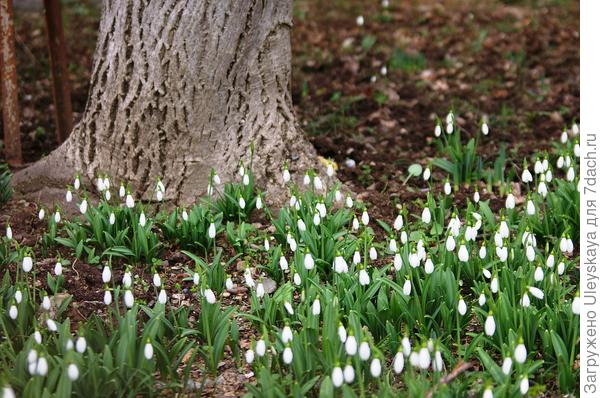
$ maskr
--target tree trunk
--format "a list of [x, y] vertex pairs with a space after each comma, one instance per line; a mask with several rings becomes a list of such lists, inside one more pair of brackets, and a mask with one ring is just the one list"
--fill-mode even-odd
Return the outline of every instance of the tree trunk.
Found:
[[252, 144], [254, 146], [253, 167], [257, 183], [277, 197], [282, 192], [281, 169], [285, 160], [292, 171], [314, 166], [315, 151], [305, 139], [296, 121], [290, 95], [291, 57], [292, 0], [106, 0], [100, 25], [88, 101], [82, 118], [65, 143], [51, 154], [18, 175], [16, 186], [22, 192], [38, 191], [48, 185], [64, 188], [77, 171], [91, 179], [100, 173], [129, 182], [136, 193], [144, 199], [152, 198], [157, 176], [167, 185], [166, 198], [177, 203], [190, 203], [205, 192], [212, 166], [224, 178], [234, 178], [240, 160], [249, 161]]

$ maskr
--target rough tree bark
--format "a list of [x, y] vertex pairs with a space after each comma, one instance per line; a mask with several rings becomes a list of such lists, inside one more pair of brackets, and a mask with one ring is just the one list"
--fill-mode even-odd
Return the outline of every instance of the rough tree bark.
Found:
[[233, 178], [240, 160], [249, 161], [250, 145], [254, 143], [254, 170], [258, 184], [270, 191], [275, 198], [281, 194], [281, 166], [287, 160], [291, 170], [302, 170], [315, 165], [315, 151], [305, 139], [296, 121], [290, 95], [291, 57], [292, 0], [105, 0], [99, 31], [88, 101], [82, 118], [65, 143], [47, 157], [16, 175], [16, 188], [25, 194], [51, 185], [63, 189], [77, 171], [91, 179], [101, 172], [130, 182], [140, 197], [150, 199], [158, 176], [167, 186], [166, 198], [177, 203], [189, 203], [205, 192], [212, 166], [222, 176]]

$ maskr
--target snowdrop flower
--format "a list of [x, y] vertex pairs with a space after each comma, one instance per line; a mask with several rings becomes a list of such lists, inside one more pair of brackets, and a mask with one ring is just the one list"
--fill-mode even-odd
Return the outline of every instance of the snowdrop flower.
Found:
[[546, 176], [542, 175], [541, 180], [538, 185], [537, 192], [544, 198], [546, 197], [548, 192], [547, 187], [545, 181], [545, 177]]
[[43, 220], [45, 216], [45, 210], [42, 208], [41, 208], [38, 214], [38, 216], [39, 220]]
[[560, 140], [561, 142], [561, 143], [565, 144], [568, 140], [568, 135], [566, 129], [562, 132]]
[[335, 366], [333, 370], [331, 376], [332, 382], [335, 388], [337, 388], [341, 387], [344, 381], [344, 375], [342, 370], [339, 366]]
[[403, 261], [401, 255], [398, 253], [397, 252], [394, 256], [394, 268], [397, 272], [398, 271], [402, 268], [403, 264]]
[[245, 352], [245, 359], [246, 361], [249, 365], [253, 363], [254, 359], [254, 351], [251, 349], [250, 349]]
[[477, 203], [478, 203], [480, 199], [480, 195], [478, 190], [477, 189], [474, 193], [473, 198], [474, 202]]
[[56, 322], [52, 319], [47, 319], [46, 322], [48, 329], [51, 332], [56, 332], [58, 328], [57, 327]]
[[498, 279], [495, 275], [490, 284], [490, 289], [495, 295], [498, 291]]
[[563, 274], [565, 270], [565, 266], [564, 262], [560, 262], [557, 267], [558, 275], [563, 275]]
[[18, 310], [15, 304], [12, 304], [10, 307], [8, 312], [9, 316], [12, 320], [16, 320], [18, 315]]
[[225, 286], [228, 291], [232, 291], [234, 287], [233, 281], [232, 281], [231, 277], [227, 277], [226, 281], [225, 282]]
[[242, 182], [244, 186], [248, 186], [250, 182], [249, 176], [248, 174], [244, 174], [242, 180]]
[[58, 276], [62, 275], [62, 269], [63, 271], [62, 265], [60, 261], [59, 261], [55, 264], [54, 271], [55, 275]]
[[305, 174], [303, 180], [303, 184], [305, 185], [309, 185], [311, 180], [309, 175], [307, 174]]
[[288, 345], [284, 350], [282, 355], [284, 363], [290, 365], [293, 359], [293, 353], [290, 347]]
[[492, 275], [490, 271], [489, 270], [484, 268], [482, 272], [484, 276], [486, 279], [490, 279]]
[[313, 301], [312, 308], [312, 312], [313, 316], [317, 316], [320, 314], [321, 310], [321, 306], [319, 298], [318, 297]]
[[347, 338], [345, 342], [345, 348], [347, 355], [352, 356], [354, 356], [357, 352], [357, 343], [356, 339], [352, 333], [347, 337]]
[[359, 272], [359, 282], [361, 286], [365, 286], [369, 284], [370, 282], [370, 278], [368, 273], [365, 269], [361, 269]]
[[575, 177], [575, 172], [573, 167], [569, 167], [569, 168], [567, 172], [567, 176], [566, 174], [567, 181], [571, 182], [574, 181]]
[[134, 303], [134, 297], [132, 292], [130, 291], [132, 290], [126, 289], [124, 295], [124, 302], [127, 308], [132, 308]]
[[447, 179], [444, 185], [444, 192], [446, 195], [450, 195], [452, 191], [451, 186], [448, 180]]
[[522, 339], [519, 339], [519, 343], [516, 347], [514, 353], [514, 357], [517, 362], [521, 364], [525, 362], [527, 358], [527, 351]]
[[288, 243], [292, 252], [295, 252], [297, 248], [297, 244], [295, 239], [288, 233], [287, 240]]
[[283, 170], [282, 177], [284, 183], [288, 183], [291, 179], [291, 176], [289, 171], [286, 166]]
[[402, 215], [400, 213], [396, 218], [394, 222], [394, 229], [398, 231], [402, 228], [404, 224]]
[[529, 382], [527, 376], [528, 375], [523, 375], [520, 382], [519, 387], [521, 394], [523, 395], [527, 394], [527, 393], [529, 389]]
[[353, 207], [353, 202], [352, 198], [348, 195], [347, 197], [346, 195], [346, 203], [345, 201], [346, 207], [351, 208]]
[[487, 255], [487, 249], [485, 245], [482, 245], [479, 250], [479, 255], [480, 259], [485, 259]]
[[265, 294], [264, 284], [261, 282], [259, 282], [256, 287], [256, 295], [258, 298], [262, 298]]
[[136, 205], [135, 204], [132, 194], [131, 196], [131, 193], [128, 193], [126, 197], [126, 206], [131, 209], [132, 208]]
[[425, 207], [422, 212], [421, 219], [422, 217], [422, 221], [426, 224], [429, 224], [431, 221], [431, 213], [429, 208], [427, 207]]
[[104, 284], [106, 284], [110, 282], [111, 278], [111, 271], [107, 264], [105, 265], [103, 269], [102, 276], [102, 280]]
[[493, 392], [491, 387], [489, 386], [487, 386], [484, 391], [482, 398], [494, 398]]
[[299, 231], [303, 232], [306, 231], [306, 226], [304, 222], [300, 217], [297, 221], [297, 226]]
[[446, 245], [445, 246], [447, 251], [452, 251], [455, 249], [456, 245], [456, 243], [454, 237], [451, 235], [449, 235], [446, 241]]
[[54, 215], [54, 219], [55, 223], [59, 224], [61, 220], [61, 216], [59, 211], [56, 211]]
[[377, 378], [381, 375], [381, 370], [382, 370], [381, 366], [381, 362], [379, 358], [374, 358], [371, 363], [370, 366], [370, 372], [372, 377]]
[[215, 304], [216, 302], [216, 298], [214, 292], [209, 288], [208, 288], [204, 290], [204, 295], [206, 299], [209, 304]]
[[348, 271], [348, 266], [345, 259], [342, 256], [338, 255], [334, 258], [334, 271], [337, 273], [347, 273]]
[[508, 376], [510, 373], [512, 366], [512, 358], [510, 357], [505, 357], [503, 361], [502, 368], [502, 372], [506, 375]]
[[547, 158], [544, 158], [542, 161], [542, 172], [543, 172], [547, 171], [549, 167], [549, 163]]
[[73, 185], [75, 190], [77, 190], [79, 189], [81, 184], [80, 180], [80, 176], [78, 175], [76, 175]]
[[287, 325], [285, 325], [282, 331], [281, 335], [281, 339], [283, 343], [283, 344], [287, 344], [288, 342], [292, 341], [293, 337], [293, 334], [289, 326]]
[[354, 231], [358, 231], [359, 227], [360, 227], [358, 219], [355, 217], [354, 216], [352, 223], [352, 230]]
[[397, 245], [397, 243], [395, 239], [393, 238], [391, 238], [388, 247], [389, 251], [394, 252], [396, 252], [398, 250]]
[[260, 210], [261, 208], [262, 210], [263, 204], [262, 197], [259, 195], [257, 198], [256, 202], [255, 206], [256, 204], [256, 209]]
[[158, 302], [163, 305], [165, 305], [167, 301], [167, 295], [165, 290], [163, 289], [161, 289], [158, 296]]
[[259, 357], [263, 357], [265, 355], [266, 351], [266, 345], [265, 340], [262, 339], [262, 338], [257, 341], [255, 346], [256, 352], [256, 353]]
[[71, 202], [73, 198], [72, 193], [70, 188], [68, 188], [66, 193], [65, 198], [66, 202], [69, 203]]
[[531, 294], [538, 299], [542, 300], [544, 298], [544, 294], [542, 290], [538, 288], [533, 286], [529, 286], [528, 289]]
[[546, 171], [545, 178], [547, 182], [551, 182], [553, 177], [552, 171], [550, 169]]
[[495, 332], [496, 328], [496, 324], [494, 319], [492, 313], [489, 313], [485, 321], [484, 329], [487, 336], [493, 336]]
[[123, 183], [120, 184], [119, 193], [119, 197], [121, 198], [125, 197], [126, 193], [126, 190], [123, 184]]
[[484, 135], [488, 135], [489, 133], [489, 127], [487, 123], [485, 122], [483, 122], [481, 126], [481, 131], [483, 134]]
[[458, 253], [458, 257], [461, 262], [467, 262], [469, 258], [469, 254], [465, 244], [462, 244], [459, 249]]
[[340, 202], [343, 198], [342, 193], [338, 190], [336, 190], [334, 196], [335, 196], [335, 200], [336, 202]]
[[369, 343], [367, 341], [363, 340], [360, 345], [359, 348], [358, 352], [359, 354], [359, 358], [364, 361], [366, 361], [369, 359], [371, 352]]
[[153, 276], [153, 283], [155, 287], [160, 287], [161, 285], [161, 279], [159, 274], [155, 272]]
[[338, 338], [339, 336], [341, 342], [344, 343], [346, 342], [347, 338], [347, 333], [345, 328], [341, 322], [340, 322], [338, 326], [338, 331], [337, 329], [338, 334]]
[[434, 136], [436, 137], [440, 137], [442, 131], [440, 123], [437, 123], [434, 130]]
[[420, 259], [418, 254], [413, 248], [413, 250], [409, 255], [409, 262], [410, 266], [414, 268], [418, 267], [420, 263]]
[[79, 336], [76, 341], [75, 347], [77, 352], [80, 353], [84, 353], [86, 350], [87, 346], [87, 342], [84, 336]]
[[[110, 201], [111, 198], [111, 194], [109, 190], [107, 190], [104, 192], [104, 196], [106, 201]], [[162, 196], [161, 196], [159, 200], [162, 200]]]
[[104, 293], [104, 297], [103, 300], [105, 305], [107, 306], [111, 304], [112, 302], [112, 295], [111, 293], [107, 288]]
[[533, 180], [532, 174], [530, 172], [528, 168], [525, 168], [523, 172], [521, 177], [523, 182], [526, 183], [532, 182]]
[[70, 363], [67, 369], [67, 374], [69, 378], [71, 381], [75, 381], [78, 379], [79, 375], [79, 370], [77, 366], [73, 363]]
[[572, 306], [571, 306], [573, 314], [578, 315], [580, 315], [580, 299], [579, 292], [580, 291], [576, 292], [575, 296], [572, 302]]
[[49, 298], [48, 295], [45, 294], [43, 297], [41, 304], [42, 309], [46, 311], [49, 311], [51, 307], [51, 303]]
[[365, 21], [363, 16], [361, 15], [356, 18], [356, 24], [360, 27], [362, 27], [363, 26]]
[[486, 302], [486, 297], [484, 293], [481, 293], [479, 297], [478, 302], [481, 308]]
[[214, 223], [215, 222], [211, 222], [209, 226], [208, 233], [208, 235], [210, 239], [214, 239], [216, 236], [216, 227]]
[[508, 209], [514, 209], [515, 205], [515, 198], [511, 191], [507, 196], [505, 203], [505, 207]]
[[[36, 350], [35, 349], [31, 349], [28, 353], [27, 358], [28, 363], [33, 363], [37, 362], [38, 356], [38, 354]], [[37, 344], [41, 344], [41, 334], [39, 340], [39, 343], [37, 339], [36, 340]], [[37, 334], [39, 334], [39, 331], [36, 330]]]
[[576, 157], [580, 157], [580, 145], [577, 141], [574, 146], [574, 154]]
[[382, 0], [381, 4], [384, 9], [387, 9], [389, 6], [389, 0]]
[[48, 369], [48, 363], [45, 357], [41, 356], [38, 360], [37, 362], [36, 371], [38, 375], [44, 377], [47, 375]]
[[[132, 284], [132, 280], [131, 273], [128, 271], [127, 271], [123, 274], [122, 283], [123, 287], [128, 288], [130, 288]], [[110, 279], [110, 275], [109, 278], [107, 279]], [[159, 285], [157, 286], [160, 286], [160, 282]]]
[[423, 173], [423, 179], [424, 181], [428, 181], [429, 180], [431, 175], [431, 171], [429, 167], [426, 167]]
[[315, 176], [313, 180], [314, 185], [316, 190], [320, 190], [319, 191], [323, 190], [323, 184], [321, 179], [319, 176]]
[[508, 251], [507, 247], [497, 247], [496, 249], [496, 253], [501, 262], [506, 262], [506, 261], [508, 257]]
[[502, 219], [500, 223], [499, 229], [499, 233], [501, 238], [508, 238], [510, 234], [510, 231], [507, 223], [505, 219]]
[[431, 259], [429, 258], [427, 258], [425, 262], [424, 269], [427, 275], [433, 273], [434, 269], [434, 265]]
[[112, 212], [111, 211], [109, 218], [109, 223], [110, 225], [114, 225], [116, 220], [115, 218], [115, 214]]
[[311, 270], [314, 268], [315, 264], [314, 260], [310, 252], [307, 251], [304, 256], [304, 262], [303, 260], [304, 266], [307, 270]]
[[412, 367], [416, 368], [419, 367], [419, 356], [418, 352], [414, 351], [415, 352], [411, 352], [409, 356], [409, 361]]
[[441, 372], [442, 371], [444, 366], [443, 359], [439, 350], [436, 350], [434, 354], [433, 369], [433, 370], [437, 372]]
[[555, 263], [555, 258], [553, 254], [550, 254], [547, 259], [546, 262], [546, 266], [550, 268], [553, 268]]
[[579, 135], [579, 128], [577, 124], [578, 123], [573, 123], [572, 128], [572, 132], [573, 136], [575, 136]]
[[404, 295], [409, 296], [411, 292], [412, 288], [412, 285], [409, 279], [406, 279], [403, 286], [403, 291]]
[[556, 163], [557, 168], [562, 169], [564, 167], [565, 159], [564, 161], [564, 156], [561, 155], [557, 160], [557, 165]]
[[243, 197], [240, 196], [238, 203], [239, 203], [239, 207], [242, 209], [245, 209], [246, 203]]
[[288, 262], [284, 256], [280, 256], [279, 263], [280, 268], [284, 271], [288, 270]]
[[411, 344], [409, 338], [406, 336], [405, 335], [401, 341], [403, 356], [407, 357], [411, 354], [412, 350]]
[[454, 130], [454, 126], [453, 123], [448, 123], [446, 126], [446, 130], [447, 134], [451, 135], [452, 134]]
[[301, 285], [302, 281], [300, 275], [296, 272], [294, 272], [293, 277], [294, 284], [297, 286]]
[[393, 362], [393, 369], [394, 373], [399, 374], [401, 373], [404, 367], [404, 357], [401, 351], [399, 351], [395, 354]]
[[376, 260], [378, 256], [377, 251], [372, 245], [369, 250], [369, 258], [374, 261], [375, 260]]
[[364, 210], [361, 216], [361, 221], [364, 226], [367, 226], [369, 222], [370, 219], [369, 218], [368, 212], [365, 210]]
[[420, 349], [420, 350], [418, 354], [419, 356], [419, 367], [424, 370], [428, 369], [431, 363], [431, 359], [429, 350], [425, 346]]
[[463, 316], [466, 314], [467, 310], [467, 306], [463, 298], [462, 297], [459, 299], [458, 306], [458, 311], [461, 316]]
[[22, 300], [22, 294], [21, 290], [17, 290], [15, 293], [14, 298], [17, 304], [20, 304]]
[[344, 381], [348, 384], [350, 384], [354, 381], [355, 377], [355, 373], [354, 369], [350, 363], [348, 363], [344, 368], [343, 373], [344, 377]]
[[533, 247], [528, 245], [526, 248], [526, 256], [529, 262], [533, 262], [535, 258], [535, 251]]
[[534, 215], [535, 213], [535, 206], [532, 200], [530, 198], [527, 202], [527, 214], [530, 215]]
[[529, 297], [527, 293], [524, 293], [520, 301], [520, 304], [525, 308], [531, 307], [530, 306], [530, 301]]
[[153, 347], [149, 339], [148, 339], [144, 347], [144, 355], [147, 360], [151, 360], [153, 357], [154, 352], [153, 351]]

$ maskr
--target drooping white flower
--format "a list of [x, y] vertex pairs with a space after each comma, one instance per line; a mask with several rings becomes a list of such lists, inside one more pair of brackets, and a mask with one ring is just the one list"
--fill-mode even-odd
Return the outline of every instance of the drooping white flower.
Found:
[[542, 290], [534, 286], [529, 286], [528, 289], [531, 294], [538, 299], [542, 300], [544, 298], [544, 294]]
[[481, 293], [478, 299], [478, 302], [481, 308], [486, 302], [486, 297], [484, 293]]
[[312, 312], [313, 316], [317, 316], [320, 314], [321, 310], [321, 306], [319, 298], [317, 298], [313, 301], [312, 308]]
[[132, 195], [129, 192], [126, 197], [126, 206], [131, 209], [132, 208], [135, 206], [135, 202]]
[[124, 295], [124, 302], [127, 308], [132, 308], [134, 303], [134, 298], [133, 294], [130, 289], [126, 289]]
[[398, 351], [394, 357], [393, 364], [393, 369], [394, 373], [399, 374], [401, 373], [404, 367], [404, 357], [401, 351]]
[[446, 241], [446, 245], [445, 246], [447, 251], [452, 251], [454, 250], [456, 246], [456, 242], [453, 236], [451, 235], [449, 235]]
[[496, 328], [496, 324], [493, 316], [490, 312], [486, 318], [484, 328], [486, 335], [491, 336], [493, 336], [495, 332]]
[[488, 135], [489, 133], [489, 127], [487, 123], [485, 122], [483, 122], [481, 126], [481, 131], [483, 134], [484, 135]]
[[347, 273], [348, 271], [348, 266], [345, 259], [341, 256], [339, 255], [334, 258], [334, 271], [337, 273]]
[[240, 196], [238, 202], [240, 209], [245, 209], [246, 203], [243, 197]]
[[167, 295], [165, 290], [163, 289], [161, 289], [158, 296], [158, 301], [161, 305], [165, 305], [167, 301]]
[[467, 310], [467, 306], [463, 298], [460, 298], [458, 304], [458, 311], [461, 316], [463, 316], [466, 314]]
[[18, 316], [18, 310], [16, 306], [17, 305], [12, 304], [10, 307], [8, 312], [9, 316], [12, 320], [16, 320]]
[[580, 299], [579, 292], [577, 292], [572, 302], [572, 306], [571, 306], [573, 314], [578, 315], [580, 315]]
[[356, 354], [357, 352], [357, 347], [358, 349], [356, 338], [351, 333], [347, 338], [344, 344], [345, 344], [345, 348], [347, 355], [352, 356]]
[[527, 393], [529, 389], [529, 382], [527, 376], [528, 375], [523, 375], [520, 382], [519, 387], [521, 394], [523, 395], [527, 394]]
[[282, 330], [281, 337], [283, 344], [287, 344], [288, 342], [292, 341], [293, 337], [293, 334], [291, 328], [287, 325], [286, 324]]
[[505, 357], [503, 361], [502, 368], [502, 372], [506, 375], [508, 376], [510, 373], [512, 366], [512, 358], [510, 357]]
[[426, 258], [424, 269], [427, 275], [433, 273], [434, 269], [434, 265], [431, 259], [430, 258]]
[[255, 355], [254, 356], [254, 352], [252, 349], [248, 349], [245, 353], [245, 359], [246, 361], [249, 365], [253, 363]]
[[41, 355], [38, 359], [37, 363], [36, 370], [37, 375], [44, 377], [47, 375], [48, 369], [48, 363], [45, 357]]
[[514, 209], [515, 205], [515, 198], [512, 192], [508, 194], [505, 201], [505, 207], [508, 209]]
[[531, 173], [528, 168], [525, 168], [523, 171], [521, 178], [524, 183], [528, 183], [533, 181], [533, 178]]
[[291, 179], [291, 177], [290, 173], [287, 168], [284, 168], [282, 175], [282, 178], [284, 183], [288, 183]]
[[459, 249], [458, 253], [458, 257], [461, 262], [467, 262], [469, 258], [469, 254], [467, 249], [465, 245], [463, 244], [462, 244]]
[[565, 264], [564, 262], [560, 262], [557, 267], [558, 276], [559, 275], [563, 275], [563, 274], [565, 270]]
[[401, 214], [399, 214], [396, 218], [394, 222], [394, 229], [398, 231], [398, 230], [402, 229], [402, 228], [404, 224], [403, 218]]
[[281, 269], [281, 270], [285, 271], [289, 268], [287, 259], [282, 255], [279, 260], [279, 265]]
[[356, 19], [356, 24], [360, 27], [362, 27], [364, 24], [365, 20], [363, 16], [361, 15], [359, 15]]
[[112, 302], [112, 296], [111, 292], [107, 289], [106, 291], [105, 289], [103, 300], [105, 305], [109, 306]]
[[265, 340], [261, 338], [257, 341], [255, 346], [256, 352], [256, 353], [259, 357], [263, 357], [265, 355], [266, 351], [266, 344]]
[[409, 296], [411, 292], [412, 288], [412, 285], [409, 279], [406, 279], [403, 286], [403, 291], [404, 295]]
[[59, 211], [56, 211], [54, 215], [54, 220], [56, 224], [60, 223], [61, 219], [61, 215]]
[[429, 349], [428, 351], [427, 347], [422, 347], [419, 351], [419, 367], [424, 370], [428, 369], [431, 363], [431, 359]]
[[529, 262], [533, 262], [535, 259], [535, 249], [531, 246], [528, 245], [526, 248], [526, 256]]
[[434, 136], [436, 137], [440, 137], [441, 135], [442, 129], [440, 124], [438, 123], [437, 123], [434, 130]]
[[42, 310], [49, 311], [51, 307], [50, 297], [49, 299], [48, 295], [44, 295], [41, 304]]
[[361, 286], [365, 286], [369, 284], [370, 282], [370, 278], [368, 273], [365, 269], [361, 269], [359, 272], [359, 282]]
[[365, 210], [364, 210], [361, 216], [361, 221], [363, 225], [367, 226], [369, 222], [370, 219], [367, 211]]
[[451, 185], [450, 184], [447, 180], [444, 184], [444, 192], [446, 195], [450, 195], [452, 191]]
[[354, 231], [358, 231], [360, 226], [358, 219], [355, 217], [354, 216], [352, 223], [352, 230]]
[[109, 223], [110, 225], [114, 225], [116, 220], [115, 215], [113, 212], [111, 212], [109, 218]]
[[38, 216], [39, 220], [43, 220], [45, 216], [45, 212], [44, 208], [41, 208], [38, 214]]
[[102, 280], [104, 284], [106, 284], [110, 282], [111, 278], [111, 271], [107, 264], [105, 265], [103, 269], [102, 276]]
[[337, 366], [333, 368], [331, 377], [334, 387], [337, 388], [341, 387], [344, 381], [344, 375], [342, 370], [341, 367]]
[[426, 224], [429, 224], [431, 221], [431, 213], [429, 208], [427, 207], [425, 207], [422, 212], [421, 219], [422, 217], [422, 221]]
[[226, 281], [225, 282], [225, 286], [228, 291], [232, 291], [234, 288], [234, 284], [231, 278], [232, 277], [227, 277]]
[[369, 250], [369, 258], [374, 261], [375, 260], [376, 260], [378, 256], [377, 249], [376, 251], [375, 247], [371, 246]]
[[423, 173], [423, 177], [424, 181], [428, 181], [430, 179], [431, 175], [431, 171], [429, 167], [426, 167]]
[[323, 184], [321, 179], [319, 176], [315, 176], [313, 180], [314, 185], [315, 189], [320, 191], [324, 189]]
[[69, 378], [71, 381], [75, 381], [78, 379], [79, 375], [79, 370], [76, 364], [72, 363], [70, 365], [69, 363], [67, 370], [67, 374]]
[[407, 357], [411, 354], [412, 350], [411, 343], [408, 337], [406, 336], [404, 336], [401, 341], [403, 355], [406, 357]]
[[530, 306], [530, 301], [529, 297], [527, 293], [524, 293], [520, 301], [520, 304], [525, 308], [531, 307]]
[[525, 362], [527, 358], [527, 351], [525, 346], [522, 341], [515, 347], [514, 356], [514, 357], [517, 362], [517, 363], [521, 364]]
[[290, 347], [288, 345], [284, 350], [282, 355], [284, 363], [290, 365], [293, 359], [293, 353]]
[[14, 293], [14, 298], [17, 304], [20, 304], [22, 300], [22, 294], [21, 290], [16, 290], [15, 295]]
[[147, 360], [151, 360], [153, 358], [154, 350], [153, 352], [153, 347], [150, 341], [151, 340], [147, 340], [144, 347], [144, 356]]
[[262, 298], [265, 294], [264, 284], [261, 282], [259, 282], [256, 287], [256, 295], [258, 298]]
[[216, 236], [216, 227], [214, 222], [211, 222], [209, 226], [208, 233], [208, 235], [210, 239], [214, 239]]
[[477, 189], [474, 193], [473, 198], [474, 202], [477, 203], [479, 202], [480, 198], [479, 190], [478, 192]]
[[355, 372], [353, 367], [349, 362], [344, 368], [343, 370], [344, 380], [347, 384], [351, 384], [354, 381], [355, 377]]
[[79, 336], [76, 341], [75, 347], [77, 352], [80, 353], [84, 353], [86, 350], [87, 346], [87, 342], [84, 336]]
[[216, 302], [216, 297], [212, 289], [208, 288], [204, 290], [204, 295], [206, 299], [209, 304], [215, 304]]
[[494, 276], [490, 284], [490, 289], [495, 295], [498, 291], [499, 287], [498, 278], [495, 276]]
[[52, 332], [56, 332], [58, 328], [56, 323], [54, 320], [49, 318], [49, 319], [46, 320], [46, 323], [49, 331]]
[[436, 350], [434, 354], [434, 359], [432, 364], [433, 368], [433, 370], [437, 372], [441, 372], [443, 370], [444, 366], [443, 359], [440, 351]]
[[338, 326], [337, 332], [339, 338], [342, 343], [345, 343], [347, 338], [347, 332], [343, 324], [340, 322]]
[[297, 286], [301, 285], [302, 281], [301, 277], [298, 272], [294, 272], [293, 279], [295, 285]]
[[571, 182], [574, 181], [575, 177], [575, 172], [573, 167], [569, 167], [569, 168], [567, 172], [567, 176], [566, 174], [567, 181]]
[[382, 371], [381, 363], [380, 359], [376, 357], [372, 361], [370, 365], [370, 372], [372, 377], [377, 378], [381, 375], [381, 369]]
[[482, 245], [479, 250], [479, 255], [480, 259], [485, 259], [487, 255], [487, 249], [485, 245]]

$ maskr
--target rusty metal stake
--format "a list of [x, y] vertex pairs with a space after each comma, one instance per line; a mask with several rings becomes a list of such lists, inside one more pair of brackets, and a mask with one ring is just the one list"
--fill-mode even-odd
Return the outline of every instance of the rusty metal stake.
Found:
[[73, 121], [68, 69], [67, 68], [66, 50], [62, 20], [60, 0], [44, 0], [50, 63], [52, 75], [52, 90], [55, 109], [56, 133], [58, 144], [62, 143], [68, 136], [72, 129]]
[[22, 162], [18, 93], [14, 37], [14, 30], [12, 0], [0, 0], [0, 80], [2, 104], [2, 109], [5, 155], [7, 163], [13, 166], [20, 166]]

